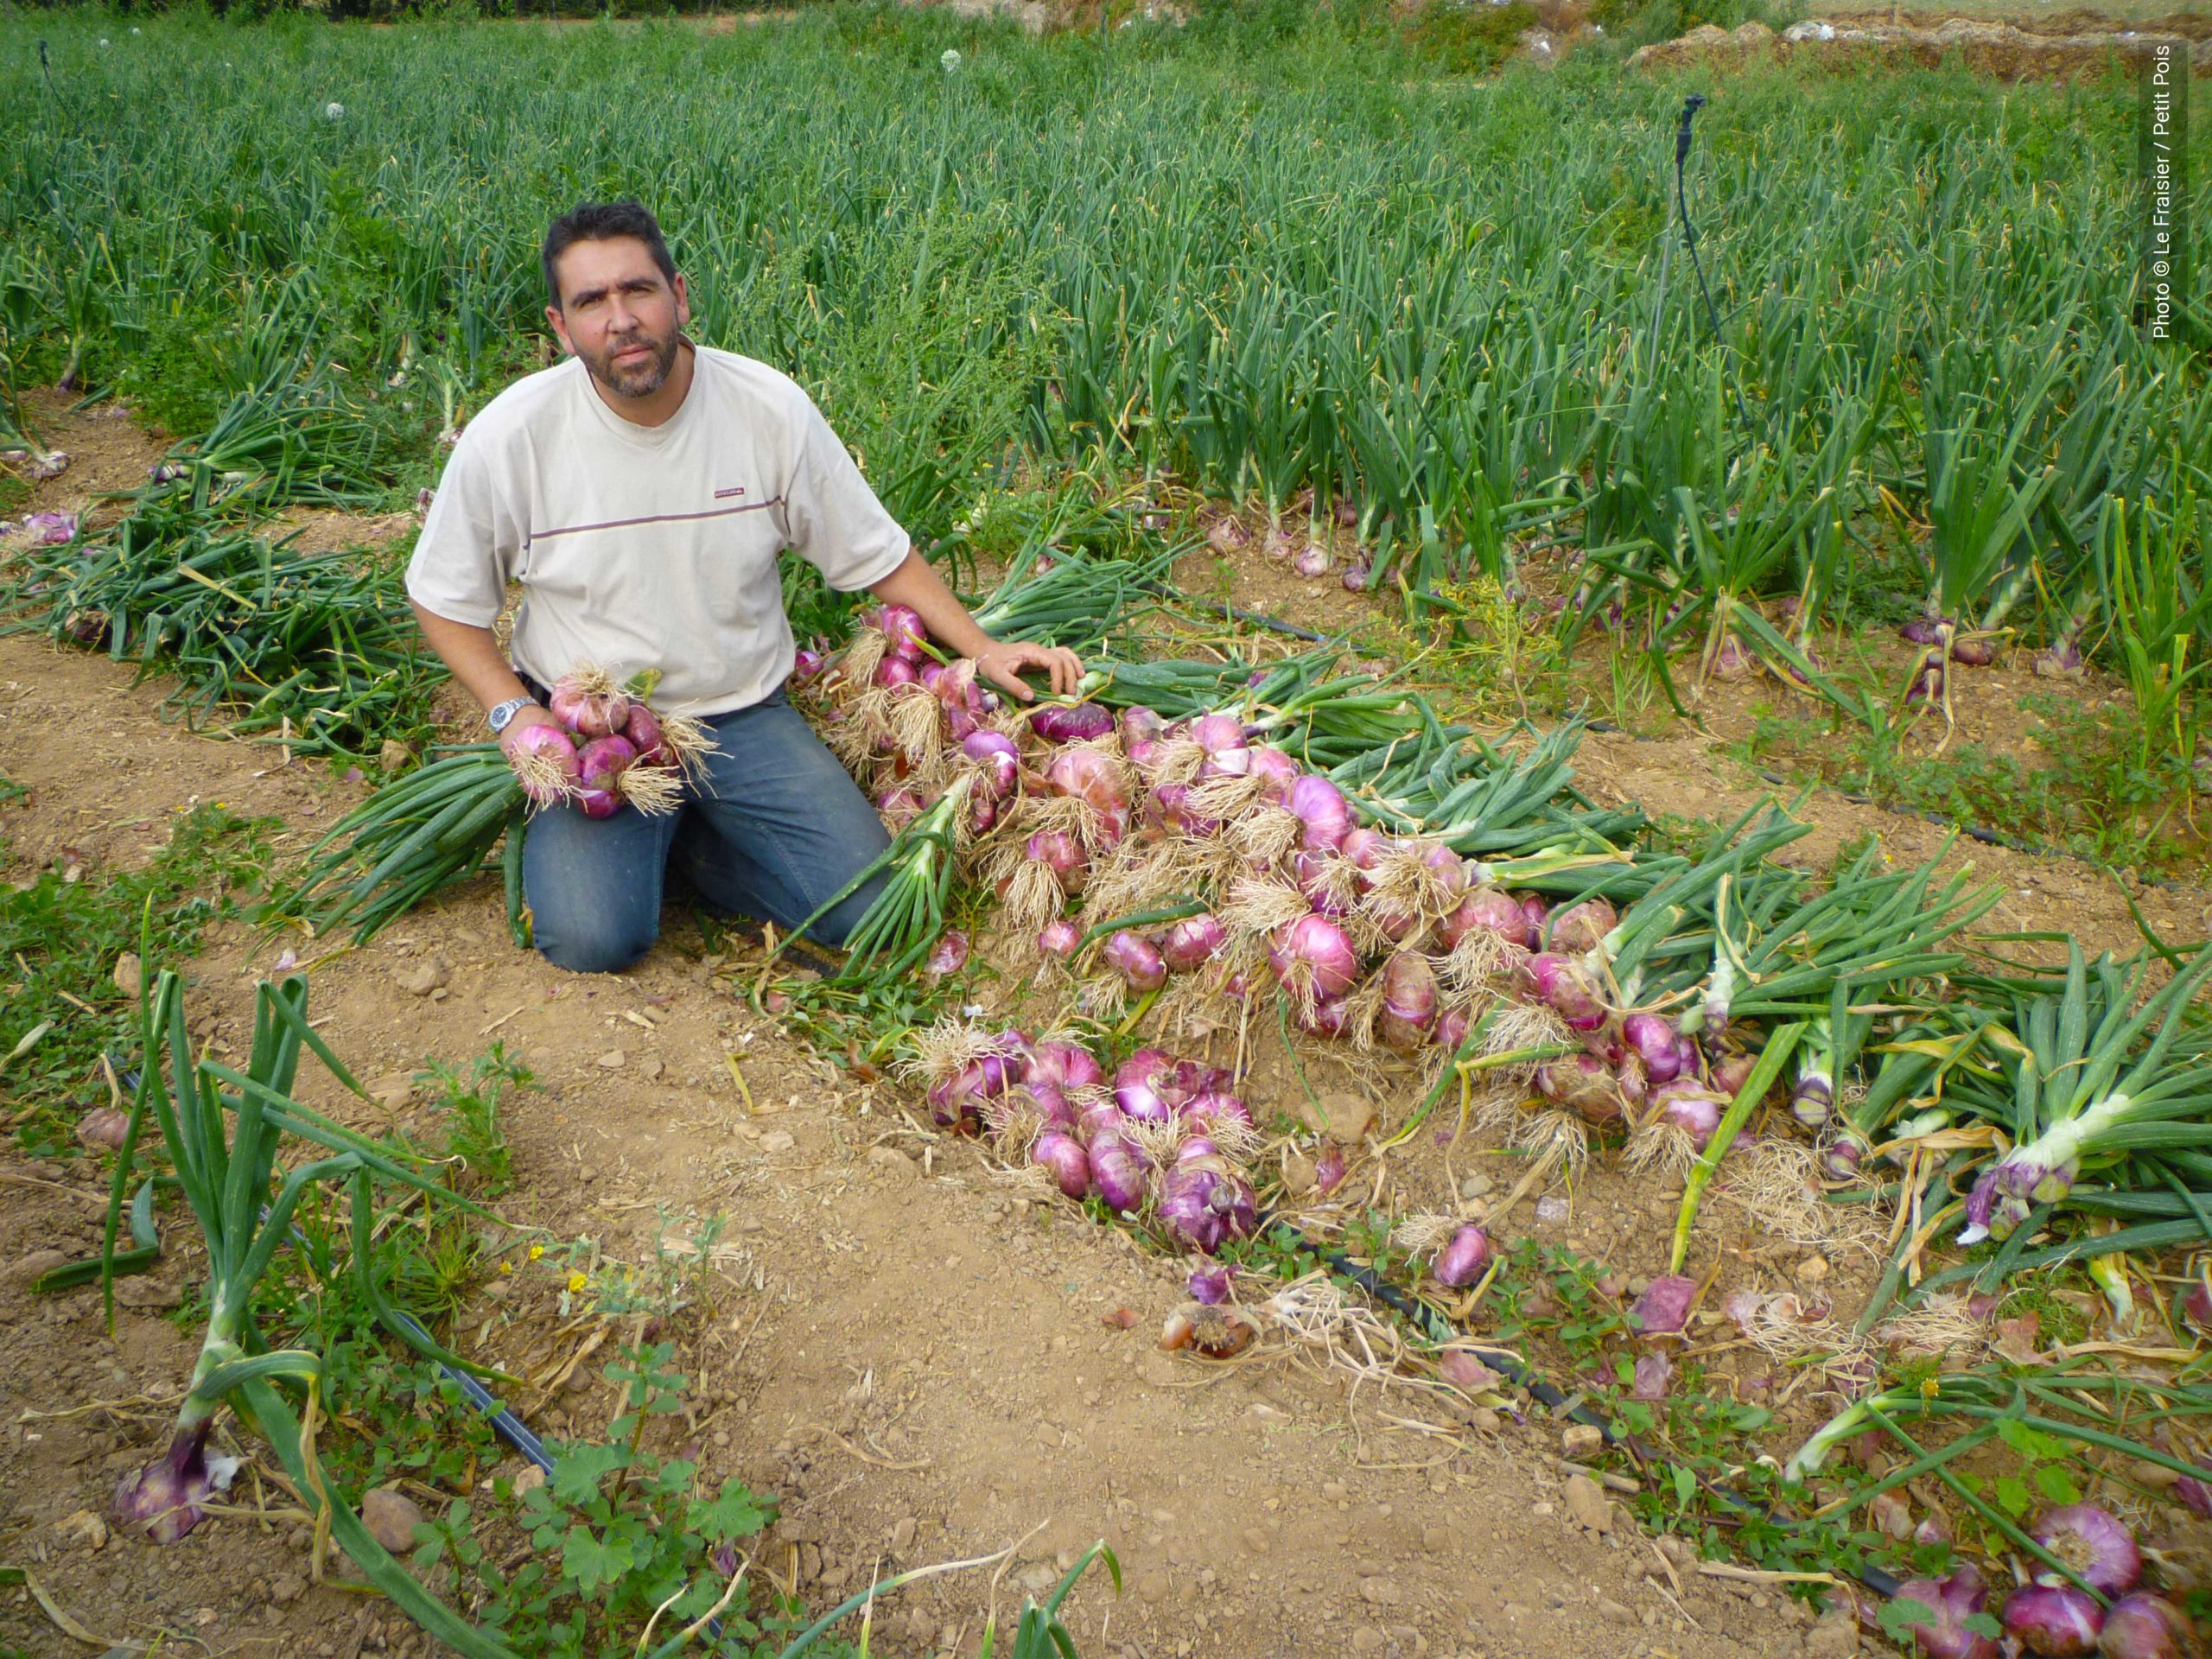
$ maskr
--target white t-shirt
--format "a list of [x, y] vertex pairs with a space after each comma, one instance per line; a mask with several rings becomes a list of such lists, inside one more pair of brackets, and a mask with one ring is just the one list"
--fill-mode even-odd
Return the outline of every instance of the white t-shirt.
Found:
[[582, 662], [625, 676], [646, 667], [661, 671], [656, 706], [702, 715], [750, 706], [775, 691], [792, 670], [794, 642], [783, 607], [778, 556], [786, 547], [808, 558], [840, 592], [866, 588], [891, 575], [911, 546], [807, 394], [786, 376], [743, 356], [700, 346], [685, 400], [670, 421], [652, 429], [625, 421], [605, 404], [578, 359], [524, 378], [496, 397], [464, 430], [448, 464], [407, 569], [407, 593], [429, 613], [459, 623], [491, 627], [511, 581], [524, 588], [512, 645], [516, 667], [547, 685]]

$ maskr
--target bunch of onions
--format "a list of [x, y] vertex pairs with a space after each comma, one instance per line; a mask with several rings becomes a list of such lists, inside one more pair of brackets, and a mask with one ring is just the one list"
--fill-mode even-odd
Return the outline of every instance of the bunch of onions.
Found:
[[626, 804], [657, 815], [677, 810], [683, 799], [682, 775], [715, 747], [711, 735], [701, 723], [684, 717], [659, 715], [602, 668], [582, 664], [561, 678], [550, 690], [547, 706], [561, 726], [540, 723], [524, 728], [507, 747], [508, 757], [529, 802], [537, 808], [570, 804], [591, 818], [610, 818]]

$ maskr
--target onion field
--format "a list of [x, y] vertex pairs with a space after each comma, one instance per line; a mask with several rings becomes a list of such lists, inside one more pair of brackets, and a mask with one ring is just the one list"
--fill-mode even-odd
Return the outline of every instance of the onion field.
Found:
[[[1392, 28], [1200, 17], [1027, 38], [1008, 27], [841, 4], [747, 23], [340, 25], [56, 12], [0, 39], [0, 363], [12, 477], [67, 480], [39, 411], [125, 404], [163, 446], [142, 486], [25, 518], [0, 562], [6, 626], [134, 664], [188, 720], [380, 781], [289, 855], [251, 916], [285, 967], [464, 906], [527, 948], [520, 847], [538, 810], [673, 810], [702, 728], [652, 696], [655, 664], [600, 664], [559, 687], [528, 784], [448, 717], [386, 550], [301, 551], [303, 514], [415, 508], [474, 410], [546, 356], [539, 238], [575, 200], [635, 194], [658, 213], [690, 286], [694, 335], [791, 372], [991, 633], [1080, 651], [1083, 690], [1031, 709], [1000, 699], [900, 606], [863, 608], [790, 571], [798, 703], [893, 829], [882, 893], [838, 961], [799, 931], [694, 955], [710, 980], [818, 1060], [901, 1090], [908, 1124], [1006, 1185], [1191, 1270], [1159, 1344], [1192, 1368], [1299, 1355], [1352, 1375], [1446, 1440], [1537, 1417], [1656, 1529], [1926, 1652], [2177, 1652], [2212, 1593], [2155, 1541], [2211, 1513], [2212, 946], [2144, 919], [2144, 881], [2202, 897], [2212, 767], [2212, 311], [2188, 295], [2173, 341], [2147, 328], [2134, 87], [2120, 76], [2004, 87], [1961, 73], [1755, 68], [1723, 82], [1630, 74], [1610, 48], [1471, 77]], [[150, 1232], [158, 1168], [207, 1232], [219, 1295], [170, 1452], [118, 1491], [117, 1525], [168, 1545], [220, 1508], [205, 1467], [217, 1405], [236, 1391], [306, 1491], [334, 1363], [289, 1306], [261, 1343], [256, 1287], [305, 1188], [343, 1181], [349, 1249], [370, 1328], [460, 1382], [459, 1326], [435, 1336], [375, 1282], [378, 1203], [493, 1218], [390, 1141], [295, 1098], [303, 1055], [366, 1100], [287, 976], [257, 992], [250, 1065], [194, 1052], [184, 979], [163, 970], [126, 1022], [130, 1105], [105, 1047], [64, 1031], [41, 1087], [109, 1071], [107, 1267]], [[615, 1430], [656, 1497], [601, 1496], [618, 1447], [556, 1446], [518, 1522], [556, 1563], [502, 1578], [461, 1519], [417, 1536], [428, 1592], [343, 1504], [340, 1541], [407, 1614], [463, 1653], [645, 1651], [661, 1611], [721, 1653], [798, 1652], [823, 1631], [747, 1578], [751, 1498], [642, 1447], [664, 1389], [636, 1337]], [[1906, 860], [1871, 835], [1805, 856], [1847, 755], [1866, 793], [1997, 843], [2133, 873], [2126, 947], [2006, 924], [2007, 892], [1942, 846]], [[1592, 726], [1700, 729], [1725, 717], [1811, 751], [1795, 796], [1707, 821], [1592, 787], [1577, 757]], [[2005, 775], [1965, 733], [2005, 671], [2049, 689], [2050, 770]], [[1526, 1230], [1596, 1192], [1652, 1217], [1635, 1280]], [[1715, 1218], [1723, 1203], [1819, 1263], [1777, 1288]], [[1069, 1651], [1058, 1611], [1104, 1543], [1021, 1614], [1016, 1655]], [[1990, 829], [1993, 777], [2043, 803]], [[2212, 223], [2212, 147], [2197, 138], [2192, 208]], [[1291, 595], [1313, 627], [1252, 608]]]

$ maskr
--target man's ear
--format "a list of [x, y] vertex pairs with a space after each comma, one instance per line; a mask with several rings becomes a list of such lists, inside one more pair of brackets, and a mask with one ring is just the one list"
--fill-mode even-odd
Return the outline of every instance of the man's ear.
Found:
[[563, 350], [570, 355], [576, 355], [575, 350], [566, 330], [564, 315], [558, 307], [549, 304], [545, 313], [548, 322]]
[[673, 279], [673, 288], [676, 299], [677, 321], [679, 331], [688, 327], [690, 319], [690, 310], [688, 295], [688, 285], [684, 276], [679, 272]]

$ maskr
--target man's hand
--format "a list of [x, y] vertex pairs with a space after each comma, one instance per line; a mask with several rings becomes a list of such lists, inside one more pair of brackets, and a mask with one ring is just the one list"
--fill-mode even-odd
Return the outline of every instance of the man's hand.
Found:
[[1071, 650], [1029, 643], [993, 641], [974, 656], [979, 674], [1025, 703], [1034, 700], [1035, 693], [1020, 677], [1023, 668], [1043, 670], [1049, 675], [1052, 692], [1061, 696], [1075, 693], [1084, 675], [1081, 660]]
[[517, 710], [498, 738], [502, 754], [512, 764], [518, 753], [517, 743], [524, 731], [533, 726], [550, 725], [560, 729], [560, 721], [543, 707], [531, 702]]

